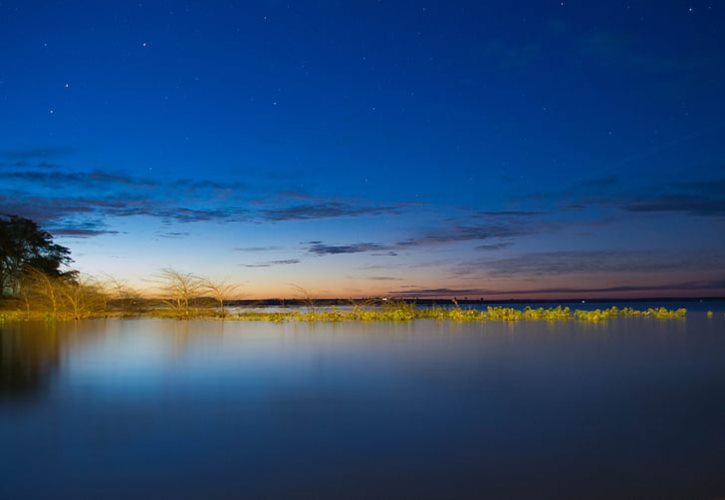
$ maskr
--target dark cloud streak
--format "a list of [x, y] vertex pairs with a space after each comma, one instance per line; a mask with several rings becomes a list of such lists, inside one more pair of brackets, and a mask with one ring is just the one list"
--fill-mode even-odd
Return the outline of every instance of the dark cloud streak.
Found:
[[240, 266], [248, 268], [263, 268], [275, 266], [280, 265], [293, 265], [302, 262], [298, 259], [283, 259], [281, 260], [275, 260], [257, 263], [255, 264], [240, 264]]
[[516, 277], [578, 275], [622, 273], [650, 273], [671, 271], [725, 269], [725, 252], [713, 251], [704, 251], [674, 252], [593, 250], [584, 251], [535, 252], [502, 259], [481, 259], [463, 264], [458, 268], [457, 273], [463, 275], [478, 273], [493, 277]]
[[402, 210], [400, 206], [357, 206], [342, 202], [337, 201], [323, 202], [281, 208], [261, 210], [258, 215], [265, 220], [277, 222], [299, 220], [324, 219], [331, 218], [388, 215], [398, 213]]
[[391, 291], [389, 295], [401, 297], [450, 297], [473, 296], [510, 296], [552, 294], [562, 294], [583, 296], [580, 294], [609, 293], [647, 292], [703, 292], [725, 290], [725, 278], [713, 280], [679, 282], [657, 285], [624, 285], [604, 287], [560, 287], [502, 290], [479, 288], [419, 288]]
[[350, 254], [370, 252], [376, 252], [387, 251], [390, 247], [384, 245], [373, 243], [360, 243], [345, 245], [327, 245], [315, 240], [314, 242], [310, 242], [309, 252], [319, 256], [328, 255]]

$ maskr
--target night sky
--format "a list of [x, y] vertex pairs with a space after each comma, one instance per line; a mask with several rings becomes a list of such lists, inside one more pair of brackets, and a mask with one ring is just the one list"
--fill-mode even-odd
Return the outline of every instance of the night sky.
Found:
[[76, 268], [93, 275], [110, 274], [146, 288], [163, 266], [239, 282], [246, 298], [294, 296], [293, 283], [318, 296], [398, 296], [479, 298], [713, 296], [725, 294], [725, 5], [719, 1], [368, 1], [244, 2], [222, 1], [78, 1], [0, 1], [0, 211], [34, 218], [72, 250]]

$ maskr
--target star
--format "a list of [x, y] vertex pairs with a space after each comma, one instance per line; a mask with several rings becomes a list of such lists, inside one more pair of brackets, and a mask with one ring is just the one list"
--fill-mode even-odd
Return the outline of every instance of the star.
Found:
[[69, 88], [69, 83], [65, 83], [64, 86], [64, 88]]
[[147, 42], [142, 42], [142, 47], [147, 47]]

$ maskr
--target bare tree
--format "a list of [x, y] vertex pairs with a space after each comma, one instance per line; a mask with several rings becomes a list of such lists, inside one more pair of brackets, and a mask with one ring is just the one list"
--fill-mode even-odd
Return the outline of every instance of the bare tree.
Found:
[[37, 302], [38, 280], [31, 269], [27, 269], [20, 275], [19, 282], [19, 296], [25, 307], [26, 317], [30, 319], [31, 309], [35, 307]]
[[65, 280], [58, 288], [59, 292], [68, 311], [74, 319], [81, 319], [89, 316], [93, 313], [105, 311], [107, 302], [107, 296], [101, 284], [88, 278], [80, 277], [78, 279], [70, 280]]
[[162, 289], [165, 293], [164, 302], [168, 305], [180, 316], [189, 318], [190, 314], [190, 302], [203, 291], [202, 282], [200, 278], [190, 273], [184, 273], [170, 268], [166, 268], [161, 271], [161, 277]]
[[225, 301], [229, 300], [239, 287], [239, 285], [229, 283], [225, 281], [217, 281], [210, 279], [204, 279], [202, 282], [202, 288], [218, 303], [220, 312], [222, 318], [226, 317]]
[[305, 305], [309, 311], [315, 312], [316, 308], [316, 304], [315, 300], [311, 295], [308, 290], [299, 285], [293, 284], [289, 284], [298, 294], [298, 295]]
[[52, 317], [57, 317], [60, 309], [62, 296], [60, 290], [63, 284], [61, 278], [49, 275], [35, 268], [29, 267], [25, 271], [23, 277], [24, 281], [23, 285], [27, 311], [30, 312], [30, 303], [38, 303], [44, 300]]
[[139, 311], [141, 307], [142, 301], [141, 293], [126, 282], [109, 275], [105, 275], [106, 287], [108, 290], [110, 299], [123, 311]]

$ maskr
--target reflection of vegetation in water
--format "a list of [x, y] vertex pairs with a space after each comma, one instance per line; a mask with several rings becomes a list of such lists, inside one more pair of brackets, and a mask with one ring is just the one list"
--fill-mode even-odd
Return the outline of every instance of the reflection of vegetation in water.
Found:
[[59, 361], [60, 345], [56, 326], [51, 323], [37, 325], [25, 323], [0, 323], [0, 397], [30, 395], [41, 389], [51, 373], [57, 366]]

